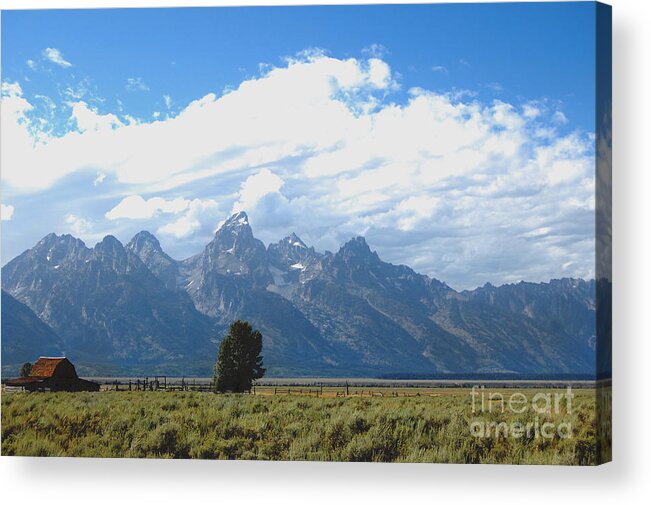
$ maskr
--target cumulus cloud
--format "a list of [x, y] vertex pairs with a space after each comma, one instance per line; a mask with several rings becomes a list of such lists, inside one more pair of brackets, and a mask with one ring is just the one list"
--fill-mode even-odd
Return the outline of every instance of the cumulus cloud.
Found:
[[65, 219], [65, 223], [69, 226], [69, 228], [74, 234], [79, 235], [84, 235], [92, 230], [93, 224], [91, 220], [78, 216], [74, 214], [68, 214]]
[[14, 212], [14, 206], [10, 205], [1, 204], [0, 211], [0, 217], [2, 221], [9, 221], [12, 219]]
[[234, 205], [232, 212], [246, 211], [255, 208], [261, 198], [269, 194], [279, 192], [284, 182], [281, 178], [274, 174], [269, 169], [264, 168], [256, 174], [249, 177], [242, 183], [238, 201]]
[[60, 50], [55, 48], [47, 48], [43, 50], [43, 57], [55, 64], [65, 68], [71, 67], [73, 65], [69, 61], [65, 60]]
[[231, 209], [231, 214], [241, 211], [247, 212], [255, 232], [258, 237], [264, 241], [269, 242], [275, 241], [287, 234], [288, 230], [293, 228], [298, 219], [309, 219], [310, 211], [305, 204], [307, 199], [298, 196], [290, 200], [282, 191], [285, 181], [266, 167], [256, 173], [247, 177], [241, 185], [237, 198]]
[[191, 201], [181, 198], [176, 198], [172, 200], [167, 200], [160, 197], [153, 197], [149, 199], [145, 199], [139, 195], [132, 195], [122, 199], [118, 204], [105, 214], [105, 217], [110, 220], [121, 219], [149, 219], [161, 213], [168, 213], [177, 214], [187, 209]]
[[368, 79], [373, 86], [379, 89], [387, 88], [391, 83], [391, 70], [387, 63], [377, 58], [371, 58], [368, 62], [369, 67], [368, 70]]
[[77, 122], [78, 132], [111, 130], [125, 125], [115, 114], [100, 114], [96, 109], [89, 107], [87, 103], [80, 101], [71, 104], [72, 112], [71, 119]]
[[104, 215], [109, 221], [120, 220], [147, 220], [157, 226], [157, 232], [161, 234], [181, 238], [187, 237], [200, 230], [213, 231], [217, 221], [225, 216], [216, 200], [195, 198], [191, 200], [180, 197], [169, 199], [157, 196], [146, 199], [139, 195], [131, 195], [124, 198]]
[[169, 223], [162, 226], [158, 229], [158, 233], [165, 235], [170, 235], [176, 238], [184, 238], [195, 233], [207, 225], [215, 224], [215, 216], [220, 215], [219, 204], [213, 200], [209, 200], [193, 199], [188, 205], [186, 212], [179, 218]]
[[533, 119], [537, 117], [541, 114], [541, 111], [539, 107], [535, 103], [529, 102], [530, 103], [525, 103], [523, 106], [523, 113], [524, 117], [531, 119]]
[[[544, 281], [556, 275], [591, 276], [594, 262], [594, 137], [580, 132], [560, 133], [562, 112], [535, 103], [480, 102], [470, 94], [438, 93], [423, 89], [407, 89], [407, 99], [397, 104], [391, 97], [398, 84], [389, 64], [376, 55], [366, 59], [337, 59], [312, 50], [239, 85], [221, 97], [211, 93], [194, 101], [173, 117], [149, 122], [126, 122], [111, 114], [102, 114], [80, 101], [71, 113], [79, 128], [59, 137], [44, 135], [35, 143], [28, 112], [32, 106], [15, 83], [3, 87], [2, 149], [3, 180], [16, 193], [42, 192], [71, 173], [105, 174], [128, 196], [106, 214], [106, 219], [171, 219], [157, 224], [160, 233], [177, 238], [209, 234], [229, 210], [247, 210], [256, 234], [268, 242], [294, 230], [319, 249], [335, 249], [353, 235], [364, 234], [383, 258], [436, 276], [456, 287], [523, 279]], [[164, 196], [181, 188], [213, 188], [208, 200], [175, 199]], [[145, 200], [138, 193], [163, 195]]]
[[[120, 126], [121, 122], [113, 115], [100, 115], [83, 102], [75, 102], [73, 117], [85, 132], [83, 138], [73, 131], [63, 136], [46, 138], [34, 147], [29, 128], [29, 118], [23, 116], [7, 122], [8, 131], [2, 135], [18, 141], [2, 152], [7, 160], [5, 174], [6, 182], [17, 189], [43, 190], [68, 173], [85, 170], [91, 166], [116, 175], [118, 182], [130, 184], [158, 184], [167, 188], [223, 173], [261, 165], [301, 154], [316, 154], [345, 141], [347, 133], [364, 127], [370, 118], [356, 114], [366, 105], [376, 103], [374, 92], [383, 92], [390, 83], [386, 63], [320, 57], [304, 61], [294, 61], [285, 68], [274, 68], [262, 77], [243, 82], [238, 89], [220, 97], [210, 94], [189, 104], [180, 114], [165, 121]], [[236, 147], [240, 152], [237, 157], [228, 157]], [[221, 158], [229, 158], [220, 162], [209, 162]]]

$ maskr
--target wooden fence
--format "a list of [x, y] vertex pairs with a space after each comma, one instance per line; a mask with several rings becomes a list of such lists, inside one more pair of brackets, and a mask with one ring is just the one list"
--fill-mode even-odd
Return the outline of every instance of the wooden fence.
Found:
[[[292, 387], [254, 386], [249, 394], [261, 396], [304, 396], [337, 398], [354, 397], [430, 397], [440, 395], [429, 390], [418, 388], [405, 389], [392, 391], [388, 388], [338, 386], [313, 384], [305, 387]], [[107, 380], [101, 381], [101, 391], [181, 391], [212, 392], [214, 383], [195, 379], [176, 378], [171, 380], [164, 376], [157, 377], [145, 377], [140, 379], [118, 380]]]
[[177, 379], [169, 381], [166, 376], [157, 376], [152, 378], [147, 377], [136, 379], [122, 380], [100, 381], [101, 391], [197, 391], [208, 392], [213, 390], [212, 380], [210, 383], [199, 381], [195, 379]]

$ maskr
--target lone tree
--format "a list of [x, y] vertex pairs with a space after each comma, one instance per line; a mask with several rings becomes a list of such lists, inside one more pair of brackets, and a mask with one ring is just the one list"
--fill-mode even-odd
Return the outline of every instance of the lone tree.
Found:
[[262, 349], [262, 336], [260, 332], [252, 329], [251, 325], [245, 321], [237, 320], [231, 324], [228, 333], [221, 343], [214, 377], [215, 390], [219, 392], [242, 392], [251, 390], [253, 380], [264, 377], [263, 358], [260, 354]]
[[20, 377], [27, 377], [31, 374], [32, 365], [30, 362], [27, 362], [23, 363], [20, 369]]

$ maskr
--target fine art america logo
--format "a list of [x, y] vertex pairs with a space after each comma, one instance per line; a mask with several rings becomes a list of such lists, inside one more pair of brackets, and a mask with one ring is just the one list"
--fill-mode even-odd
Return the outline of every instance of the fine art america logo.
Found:
[[[572, 438], [572, 423], [567, 419], [571, 419], [573, 394], [569, 385], [564, 391], [556, 392], [539, 392], [530, 397], [521, 392], [502, 392], [486, 390], [484, 386], [473, 386], [470, 394], [471, 398], [473, 419], [470, 424], [470, 431], [473, 437], [480, 438], [523, 438], [532, 439], [541, 437], [545, 439], [552, 439], [556, 437], [565, 439]], [[505, 416], [508, 420], [495, 420]], [[516, 416], [516, 420], [510, 420], [511, 416]]]

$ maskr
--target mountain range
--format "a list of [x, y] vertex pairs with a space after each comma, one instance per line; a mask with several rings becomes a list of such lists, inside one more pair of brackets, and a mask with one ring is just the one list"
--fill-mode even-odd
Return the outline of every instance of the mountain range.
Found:
[[201, 253], [180, 262], [167, 255], [154, 235], [143, 230], [125, 245], [109, 235], [91, 249], [72, 235], [49, 235], [2, 267], [2, 362], [4, 372], [16, 368], [23, 362], [45, 354], [66, 354], [84, 374], [135, 374], [210, 375], [220, 341], [233, 319], [245, 319], [262, 332], [264, 361], [270, 376], [370, 376], [398, 374], [491, 373], [547, 374], [595, 372], [596, 281], [564, 278], [544, 283], [524, 282], [459, 291], [405, 266], [383, 262], [362, 237], [355, 237], [334, 253], [320, 253], [293, 234], [267, 247], [254, 237], [246, 212], [237, 213], [224, 222]]

